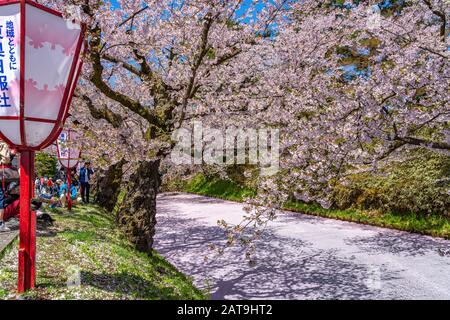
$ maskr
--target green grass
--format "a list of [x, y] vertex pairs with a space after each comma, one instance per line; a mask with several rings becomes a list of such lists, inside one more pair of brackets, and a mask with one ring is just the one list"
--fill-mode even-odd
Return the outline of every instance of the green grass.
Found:
[[350, 209], [344, 210], [324, 209], [317, 205], [307, 204], [299, 202], [293, 202], [291, 201], [284, 204], [284, 209], [305, 214], [341, 220], [354, 222], [371, 225], [389, 228], [443, 238], [450, 239], [450, 219], [439, 215], [422, 215], [410, 213], [404, 213], [400, 214], [392, 213], [382, 213], [377, 211], [359, 210], [354, 210]]
[[202, 174], [198, 174], [183, 187], [183, 191], [186, 192], [210, 196], [234, 201], [243, 201], [245, 198], [255, 196], [255, 191], [248, 188], [242, 186], [230, 180], [209, 179]]
[[[363, 210], [349, 209], [345, 210], [325, 209], [317, 205], [291, 201], [284, 204], [284, 209], [295, 212], [311, 215], [359, 223], [389, 228], [450, 239], [450, 218], [439, 215], [431, 215], [408, 213], [383, 213], [378, 210]], [[255, 196], [255, 191], [241, 186], [232, 181], [227, 180], [213, 179], [207, 179], [203, 174], [197, 174], [194, 178], [183, 184], [178, 184], [183, 186], [180, 191], [204, 195], [228, 200], [241, 202], [247, 197]]]
[[[204, 299], [206, 294], [194, 287], [191, 280], [181, 273], [155, 251], [150, 255], [136, 251], [115, 227], [113, 216], [96, 206], [80, 206], [75, 208], [71, 214], [53, 211], [52, 216], [56, 218], [55, 226], [42, 230], [37, 242], [37, 288], [23, 296], [28, 299]], [[16, 298], [15, 294], [17, 279], [17, 250], [11, 250], [0, 261], [0, 299]], [[81, 279], [80, 285], [74, 280]]]

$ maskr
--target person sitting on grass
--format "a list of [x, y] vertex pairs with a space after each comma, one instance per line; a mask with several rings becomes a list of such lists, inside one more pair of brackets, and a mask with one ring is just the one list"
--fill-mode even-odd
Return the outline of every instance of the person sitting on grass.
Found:
[[[3, 217], [5, 222], [13, 218], [20, 216], [20, 186], [18, 182], [11, 182], [7, 188], [7, 195], [4, 200], [5, 210], [4, 208], [4, 213]], [[30, 209], [36, 212], [36, 216], [38, 220], [48, 221], [49, 223], [53, 223], [53, 219], [50, 215], [39, 210], [43, 204], [39, 200], [32, 199]]]
[[50, 205], [51, 208], [61, 207], [60, 196], [60, 189], [63, 183], [62, 180], [58, 179], [54, 184], [53, 189], [52, 187], [51, 193], [41, 193], [39, 196], [39, 200]]
[[[55, 183], [53, 187], [48, 189], [48, 188], [39, 194], [39, 198], [46, 200], [50, 200], [54, 198], [54, 197], [57, 198], [59, 197], [59, 187], [58, 183]], [[62, 183], [61, 181], [60, 184]]]
[[58, 180], [57, 178], [53, 184], [51, 191], [51, 194], [56, 197], [57, 197], [59, 193], [60, 185], [62, 183], [58, 184]]
[[11, 165], [16, 154], [15, 150], [9, 148], [9, 146], [5, 143], [0, 141], [0, 232], [5, 232], [10, 231], [5, 222], [6, 220], [5, 215], [6, 205], [7, 207], [6, 199], [7, 197], [5, 188], [10, 181], [19, 181], [19, 174], [17, 169]]
[[6, 206], [5, 201], [5, 196], [4, 191], [2, 187], [0, 187], [0, 232], [6, 232], [11, 230], [6, 226], [5, 221], [6, 221], [5, 216], [5, 210]]
[[[67, 203], [68, 186], [67, 183], [64, 182], [61, 186], [60, 188], [59, 197], [60, 202], [62, 207], [65, 207]], [[71, 183], [70, 192], [70, 197], [72, 201], [72, 203], [76, 203], [77, 199], [77, 191], [76, 187], [72, 184]]]

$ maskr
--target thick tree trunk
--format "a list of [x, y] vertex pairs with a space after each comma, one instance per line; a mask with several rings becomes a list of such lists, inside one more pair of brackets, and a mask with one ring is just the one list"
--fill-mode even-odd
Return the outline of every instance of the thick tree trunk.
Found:
[[134, 244], [139, 251], [150, 253], [153, 245], [153, 237], [155, 233], [156, 217], [156, 197], [160, 186], [161, 180], [159, 169], [160, 160], [151, 162], [147, 161], [140, 162], [137, 169], [130, 178], [126, 188], [126, 195], [117, 212], [117, 222], [130, 242]]
[[127, 161], [122, 160], [115, 164], [110, 166], [106, 171], [97, 173], [97, 178], [95, 198], [95, 202], [107, 210], [112, 212], [117, 202], [122, 182], [123, 172], [123, 166]]

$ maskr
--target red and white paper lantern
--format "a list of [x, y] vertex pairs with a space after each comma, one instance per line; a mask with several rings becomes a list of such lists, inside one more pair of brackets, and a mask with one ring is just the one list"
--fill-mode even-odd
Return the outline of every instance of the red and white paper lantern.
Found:
[[28, 150], [40, 150], [46, 148], [58, 137], [66, 118], [71, 100], [82, 65], [79, 56], [83, 49], [84, 25], [63, 18], [60, 13], [29, 0], [15, 1], [0, 1], [0, 138], [19, 149]]
[[77, 132], [70, 130], [63, 130], [60, 135], [57, 141], [57, 153], [58, 159], [61, 165], [66, 168], [71, 169], [77, 166], [81, 158], [81, 150], [73, 145], [75, 140], [77, 140], [78, 136]]
[[82, 66], [80, 55], [83, 49], [84, 25], [64, 18], [60, 13], [29, 0], [0, 0], [0, 138], [20, 151], [20, 230], [18, 276], [18, 291], [23, 292], [35, 286], [36, 226], [36, 217], [34, 212], [30, 211], [34, 176], [34, 152], [46, 148], [57, 139], [63, 127]]

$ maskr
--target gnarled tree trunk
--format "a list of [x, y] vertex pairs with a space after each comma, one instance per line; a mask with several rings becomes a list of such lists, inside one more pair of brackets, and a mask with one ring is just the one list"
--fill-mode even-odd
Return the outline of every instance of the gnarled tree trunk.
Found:
[[124, 199], [120, 205], [117, 215], [117, 222], [126, 235], [127, 239], [133, 243], [139, 251], [150, 253], [153, 245], [153, 237], [155, 233], [156, 217], [156, 197], [161, 181], [159, 170], [159, 160], [155, 161], [140, 161], [136, 171], [132, 174], [126, 187], [126, 194]]
[[117, 202], [122, 182], [123, 174], [123, 166], [126, 162], [125, 160], [121, 160], [121, 161], [111, 166], [106, 170], [97, 174], [96, 173], [97, 178], [95, 198], [95, 202], [107, 210], [112, 212]]

